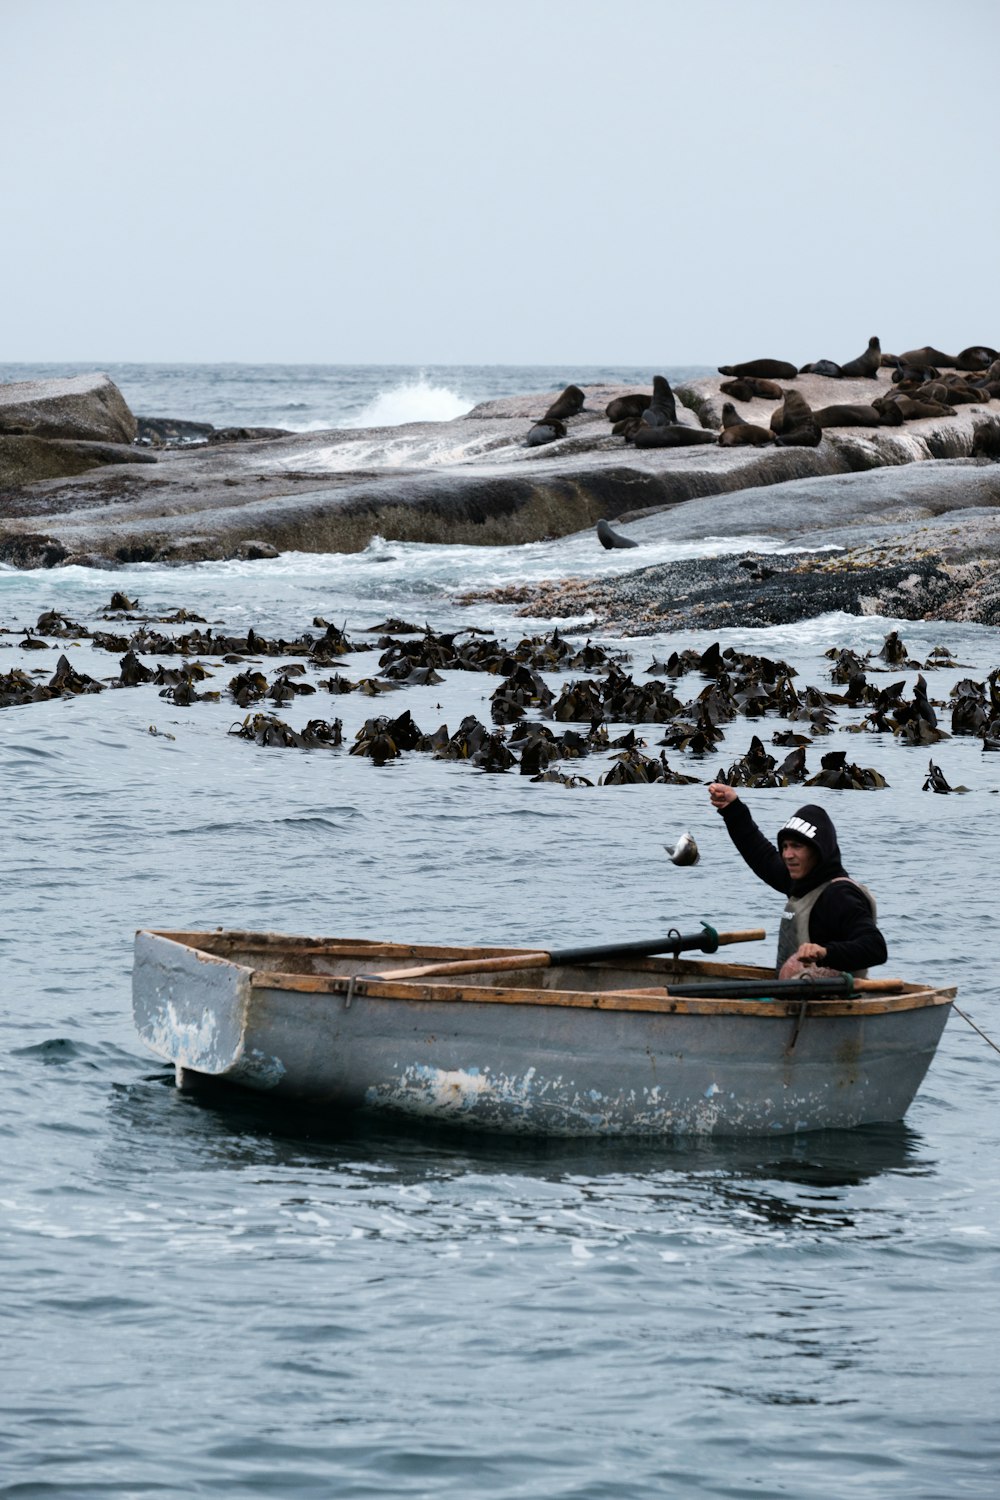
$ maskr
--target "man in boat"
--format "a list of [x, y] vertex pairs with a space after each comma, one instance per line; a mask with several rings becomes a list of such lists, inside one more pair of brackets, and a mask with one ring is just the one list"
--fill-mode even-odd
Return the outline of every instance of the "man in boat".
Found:
[[843, 867], [834, 826], [826, 811], [815, 804], [802, 807], [780, 828], [774, 845], [761, 832], [734, 787], [718, 782], [708, 785], [711, 802], [723, 818], [730, 837], [745, 862], [767, 885], [788, 895], [779, 931], [776, 966], [781, 978], [791, 978], [802, 973], [847, 972], [862, 978], [870, 966], [885, 963], [887, 952], [884, 939], [876, 924], [876, 902], [867, 888], [851, 878]]

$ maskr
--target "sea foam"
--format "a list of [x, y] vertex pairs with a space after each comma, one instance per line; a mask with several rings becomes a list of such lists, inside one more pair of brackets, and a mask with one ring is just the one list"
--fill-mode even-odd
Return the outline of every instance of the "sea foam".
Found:
[[469, 411], [474, 403], [447, 387], [433, 384], [422, 374], [415, 380], [405, 381], [375, 395], [357, 415], [345, 421], [344, 426], [357, 428], [394, 426], [414, 422], [449, 421]]

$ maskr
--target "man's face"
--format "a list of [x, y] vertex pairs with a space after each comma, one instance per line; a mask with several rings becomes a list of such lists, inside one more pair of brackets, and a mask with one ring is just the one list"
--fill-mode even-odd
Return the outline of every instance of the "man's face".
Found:
[[801, 841], [789, 837], [782, 840], [781, 855], [787, 869], [793, 880], [798, 881], [806, 877], [818, 863], [819, 856], [815, 848]]

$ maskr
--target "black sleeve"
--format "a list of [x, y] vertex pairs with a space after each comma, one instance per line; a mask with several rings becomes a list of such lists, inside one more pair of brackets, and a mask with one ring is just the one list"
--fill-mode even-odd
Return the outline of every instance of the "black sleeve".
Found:
[[773, 888], [785, 894], [790, 891], [791, 879], [784, 863], [775, 845], [764, 836], [754, 822], [746, 805], [738, 798], [721, 810], [730, 838], [744, 860], [753, 872]]
[[862, 891], [848, 881], [837, 880], [828, 887], [817, 901], [810, 916], [809, 938], [827, 949], [826, 964], [831, 968], [852, 973], [884, 963], [887, 957], [885, 940], [875, 923], [869, 902]]

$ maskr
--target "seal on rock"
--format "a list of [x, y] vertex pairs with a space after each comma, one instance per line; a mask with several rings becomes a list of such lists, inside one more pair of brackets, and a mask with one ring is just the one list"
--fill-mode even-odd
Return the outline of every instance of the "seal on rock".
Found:
[[642, 414], [652, 404], [652, 396], [642, 393], [631, 393], [611, 399], [606, 407], [605, 414], [609, 421], [616, 423], [632, 417], [641, 418]]
[[955, 408], [949, 405], [894, 391], [876, 399], [872, 404], [875, 409], [884, 413], [889, 405], [895, 406], [902, 415], [904, 422], [926, 418], [937, 418], [956, 414]]
[[633, 440], [636, 448], [670, 448], [702, 443], [715, 443], [718, 435], [713, 431], [677, 424], [670, 425], [655, 428], [641, 425], [636, 432]]
[[800, 374], [813, 374], [829, 378], [842, 378], [843, 374], [842, 367], [831, 360], [822, 359], [802, 366], [799, 371]]
[[633, 539], [622, 536], [613, 530], [607, 520], [602, 518], [598, 520], [596, 528], [598, 540], [605, 549], [628, 548], [636, 547], [640, 545]]
[[555, 420], [563, 421], [568, 418], [576, 415], [584, 408], [585, 398], [583, 391], [576, 385], [570, 383], [544, 413], [542, 421]]
[[797, 367], [788, 362], [774, 359], [764, 358], [747, 361], [731, 366], [718, 367], [719, 373], [728, 376], [740, 377], [745, 376], [779, 380], [786, 379], [794, 379], [798, 373]]
[[758, 446], [774, 443], [775, 435], [771, 430], [754, 424], [743, 422], [730, 403], [726, 403], [723, 409], [723, 429], [718, 438], [719, 446]]
[[982, 401], [986, 393], [971, 387], [960, 381], [940, 379], [926, 383], [920, 387], [921, 399], [935, 400], [947, 404], [955, 403], [966, 404]]
[[642, 423], [654, 429], [662, 428], [677, 423], [676, 403], [671, 387], [665, 377], [658, 375], [653, 378], [653, 394], [650, 404], [641, 414]]
[[543, 445], [554, 441], [567, 435], [567, 430], [565, 422], [555, 419], [543, 418], [530, 429], [525, 440], [526, 446], [531, 447]]
[[872, 427], [884, 425], [899, 425], [903, 420], [902, 415], [897, 409], [892, 417], [884, 414], [870, 405], [860, 404], [836, 404], [813, 411], [813, 420], [822, 429], [833, 427]]
[[778, 401], [783, 397], [781, 387], [774, 381], [749, 377], [742, 377], [720, 383], [720, 392], [742, 402], [747, 402], [755, 398]]
[[898, 357], [901, 365], [921, 369], [929, 366], [954, 368], [957, 357], [943, 353], [932, 346], [921, 346], [920, 348], [909, 350]]
[[877, 379], [878, 371], [881, 366], [881, 353], [880, 342], [878, 336], [874, 336], [869, 339], [867, 351], [857, 358], [841, 366], [840, 371], [842, 378], [866, 378]]
[[781, 447], [794, 446], [817, 447], [822, 439], [822, 430], [814, 420], [810, 417], [809, 421], [800, 426], [796, 427], [775, 435], [775, 445]]
[[964, 371], [984, 371], [998, 358], [998, 352], [989, 346], [972, 346], [961, 351], [955, 362], [955, 368]]
[[812, 411], [804, 397], [795, 389], [784, 389], [783, 394], [783, 404], [772, 412], [769, 424], [771, 431], [777, 434], [783, 434], [797, 428], [806, 427], [812, 420]]

